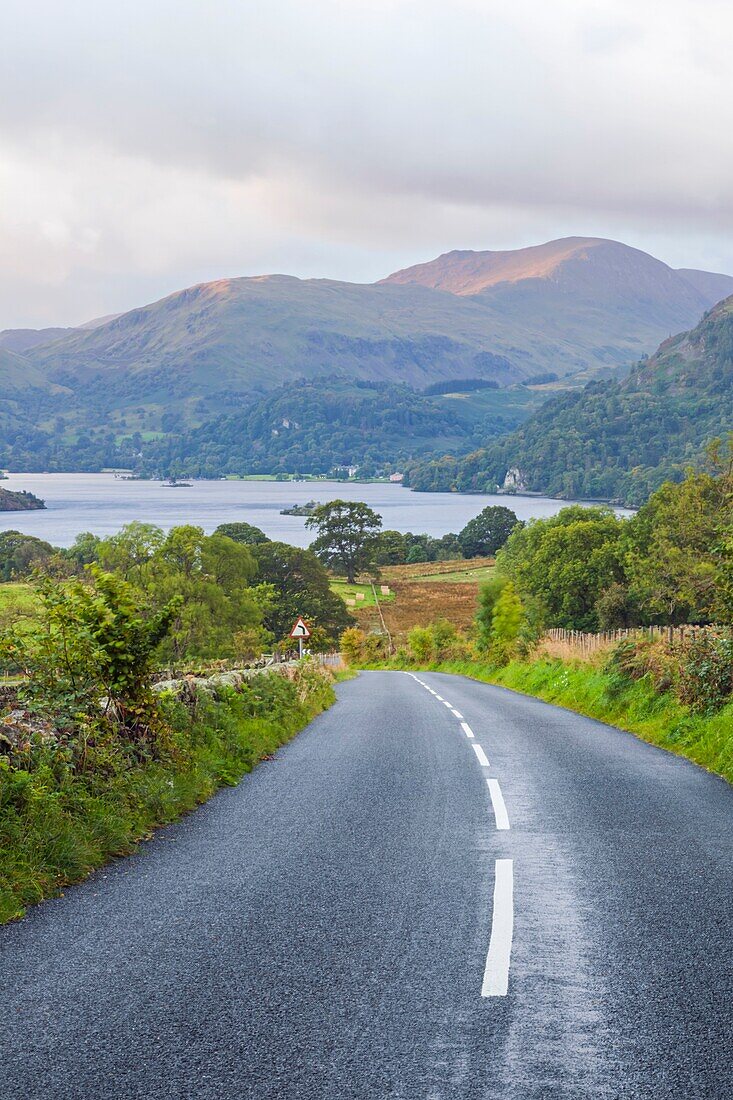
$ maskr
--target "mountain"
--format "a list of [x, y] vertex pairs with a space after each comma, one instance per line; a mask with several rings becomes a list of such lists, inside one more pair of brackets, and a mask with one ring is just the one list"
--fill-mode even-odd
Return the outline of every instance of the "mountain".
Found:
[[567, 392], [552, 399], [515, 431], [462, 459], [445, 458], [417, 465], [409, 471], [409, 484], [423, 490], [495, 491], [498, 486], [573, 498], [619, 499], [627, 503], [637, 504], [666, 479], [680, 479], [687, 465], [698, 463], [709, 440], [733, 432], [733, 295], [714, 308], [694, 329], [665, 341], [653, 357], [638, 364], [625, 379], [593, 382], [580, 391]]
[[[679, 273], [646, 253], [614, 241], [597, 238], [572, 237], [518, 250], [499, 252], [453, 251], [424, 264], [389, 275], [386, 285], [422, 286], [476, 301], [528, 329], [541, 332], [547, 340], [564, 341], [582, 354], [586, 368], [628, 364], [651, 350], [666, 336], [695, 324], [705, 310], [733, 291], [733, 278], [700, 272]], [[561, 359], [555, 359], [554, 370], [565, 365]]]
[[677, 273], [696, 289], [700, 293], [714, 303], [721, 301], [733, 294], [733, 276], [692, 269], [677, 269]]
[[59, 328], [29, 329], [11, 329], [0, 331], [0, 348], [15, 353], [21, 354], [38, 345], [46, 344], [76, 331], [72, 328]]
[[36, 336], [4, 335], [50, 383], [70, 391], [57, 409], [74, 429], [109, 420], [110, 426], [149, 431], [164, 428], [163, 417], [178, 417], [190, 427], [230, 410], [232, 404], [294, 381], [340, 375], [347, 379], [411, 386], [417, 389], [458, 378], [491, 379], [503, 386], [549, 372], [580, 379], [618, 372], [655, 347], [661, 339], [692, 324], [714, 301], [720, 275], [691, 281], [652, 257], [620, 243], [590, 238], [570, 238], [512, 252], [453, 253], [369, 285], [277, 275], [229, 279], [200, 284], [124, 314], [36, 342]]

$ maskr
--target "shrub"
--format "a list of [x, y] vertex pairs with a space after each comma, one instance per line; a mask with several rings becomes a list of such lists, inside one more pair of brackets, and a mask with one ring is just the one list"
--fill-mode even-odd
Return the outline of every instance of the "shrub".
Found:
[[676, 647], [680, 662], [677, 689], [678, 698], [694, 712], [711, 713], [722, 708], [733, 697], [733, 636], [718, 637], [705, 633], [681, 644]]
[[428, 661], [432, 658], [434, 651], [434, 638], [432, 630], [427, 627], [416, 626], [409, 632], [408, 639], [409, 647], [413, 657], [417, 661], [423, 663]]
[[340, 639], [340, 648], [341, 654], [345, 662], [351, 665], [359, 663], [363, 658], [366, 639], [365, 633], [360, 629], [356, 627], [350, 627], [343, 632]]

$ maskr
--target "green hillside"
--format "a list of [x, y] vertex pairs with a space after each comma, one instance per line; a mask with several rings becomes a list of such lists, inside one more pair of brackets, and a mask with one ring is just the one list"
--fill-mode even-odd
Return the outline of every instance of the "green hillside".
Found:
[[408, 472], [411, 486], [423, 490], [493, 491], [504, 483], [508, 471], [512, 471], [519, 488], [572, 498], [618, 499], [630, 503], [638, 503], [666, 479], [680, 479], [686, 465], [699, 461], [708, 440], [733, 431], [733, 296], [715, 307], [696, 328], [666, 341], [652, 358], [642, 362], [622, 381], [593, 382], [581, 391], [567, 392], [552, 399], [514, 432], [464, 458], [445, 458], [417, 465]]
[[206, 477], [287, 472], [326, 474], [336, 467], [358, 465], [362, 476], [401, 468], [414, 459], [448, 450], [465, 455], [487, 438], [495, 438], [514, 429], [542, 404], [546, 395], [541, 387], [470, 388], [470, 380], [464, 380], [464, 389], [438, 394], [419, 393], [409, 388], [333, 378], [282, 387], [266, 395], [240, 399], [231, 412], [186, 429], [180, 418], [166, 414], [167, 433], [115, 432], [105, 425], [64, 435], [35, 431], [27, 425], [7, 425], [0, 441], [0, 464], [16, 470], [97, 470], [103, 467], [129, 467], [143, 474], [168, 476], [172, 473]]

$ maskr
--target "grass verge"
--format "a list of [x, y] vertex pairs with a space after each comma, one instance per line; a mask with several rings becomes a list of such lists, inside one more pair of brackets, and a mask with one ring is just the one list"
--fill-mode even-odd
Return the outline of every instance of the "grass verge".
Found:
[[[620, 677], [587, 662], [572, 662], [553, 659], [540, 659], [533, 661], [514, 661], [499, 669], [479, 662], [467, 661], [450, 661], [421, 666], [426, 669], [463, 675], [532, 696], [628, 731], [650, 743], [687, 758], [733, 783], [733, 702], [713, 714], [694, 714], [670, 694], [657, 692], [648, 676], [638, 680]], [[419, 666], [391, 663], [378, 667], [415, 668]]]
[[64, 886], [80, 880], [112, 858], [133, 852], [138, 842], [208, 799], [223, 785], [234, 785], [259, 762], [273, 753], [336, 699], [328, 677], [316, 672], [296, 683], [274, 675], [256, 677], [239, 693], [225, 688], [217, 698], [200, 696], [192, 709], [169, 697], [161, 705], [172, 738], [163, 758], [130, 765], [129, 757], [107, 758], [99, 769], [80, 774], [68, 771], [59, 754], [44, 750], [27, 769], [11, 769], [0, 755], [0, 923], [22, 916], [28, 905], [59, 893]]

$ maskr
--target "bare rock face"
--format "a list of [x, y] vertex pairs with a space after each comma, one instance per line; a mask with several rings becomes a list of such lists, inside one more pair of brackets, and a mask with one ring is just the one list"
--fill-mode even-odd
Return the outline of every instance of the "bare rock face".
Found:
[[516, 467], [511, 467], [506, 474], [502, 486], [502, 490], [506, 492], [522, 492], [526, 491], [526, 487], [523, 473]]

